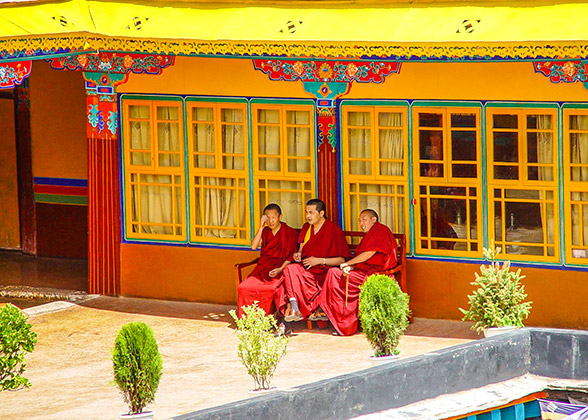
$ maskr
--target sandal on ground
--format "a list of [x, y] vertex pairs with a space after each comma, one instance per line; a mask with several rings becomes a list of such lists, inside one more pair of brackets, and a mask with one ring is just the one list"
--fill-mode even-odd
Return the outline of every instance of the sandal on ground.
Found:
[[287, 322], [294, 322], [299, 321], [303, 319], [303, 317], [300, 311], [296, 311], [284, 316], [284, 321]]
[[274, 333], [274, 336], [278, 337], [279, 336], [288, 336], [292, 334], [292, 327], [283, 322], [281, 323], [280, 323], [277, 329]]
[[308, 317], [308, 320], [311, 321], [329, 321], [328, 317], [327, 316], [322, 310], [318, 309]]
[[337, 331], [333, 331], [332, 334], [334, 336], [339, 336], [342, 335], [337, 332]]

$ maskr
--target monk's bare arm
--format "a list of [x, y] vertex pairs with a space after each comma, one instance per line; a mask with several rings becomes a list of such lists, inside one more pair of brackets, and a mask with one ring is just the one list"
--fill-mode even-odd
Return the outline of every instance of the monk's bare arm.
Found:
[[264, 230], [267, 220], [268, 219], [266, 215], [263, 215], [260, 222], [260, 226], [258, 230], [258, 231], [253, 239], [251, 244], [251, 248], [252, 250], [256, 250], [258, 248], [261, 243], [263, 230]]
[[340, 264], [340, 267], [343, 271], [346, 267], [351, 267], [356, 264], [364, 262], [370, 259], [376, 252], [377, 251], [365, 251], [360, 254], [356, 256], [348, 261]]
[[346, 260], [342, 257], [332, 257], [328, 258], [316, 257], [308, 257], [303, 260], [303, 265], [308, 269], [314, 266], [318, 265], [333, 266], [338, 266]]
[[287, 260], [285, 261], [284, 261], [280, 267], [273, 269], [269, 272], [269, 276], [272, 278], [279, 276], [283, 271], [286, 266], [291, 263], [291, 262]]

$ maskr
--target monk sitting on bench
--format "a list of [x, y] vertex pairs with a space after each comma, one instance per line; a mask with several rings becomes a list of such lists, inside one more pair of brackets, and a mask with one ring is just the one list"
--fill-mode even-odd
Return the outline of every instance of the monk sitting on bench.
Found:
[[[307, 221], [302, 228], [298, 239], [299, 245], [299, 250], [294, 256], [295, 263], [286, 266], [283, 273], [284, 281], [283, 285], [276, 294], [276, 306], [280, 315], [284, 315], [284, 322], [291, 322], [298, 321], [311, 314], [318, 306], [317, 297], [322, 287], [329, 267], [337, 266], [350, 257], [350, 251], [342, 230], [334, 223], [325, 218], [325, 203], [317, 198], [307, 201], [305, 212]], [[280, 329], [284, 331], [284, 324], [280, 324]]]
[[238, 286], [238, 310], [239, 316], [243, 315], [242, 307], [253, 304], [256, 300], [260, 308], [264, 309], [267, 315], [271, 313], [275, 291], [282, 283], [282, 273], [284, 269], [293, 259], [293, 255], [297, 249], [298, 232], [281, 221], [282, 213], [281, 208], [276, 204], [270, 204], [265, 207], [260, 223], [260, 227], [251, 244], [251, 249], [256, 250], [261, 245], [261, 253], [257, 265], [250, 275]]
[[323, 288], [318, 298], [319, 306], [318, 310], [310, 316], [308, 320], [330, 320], [338, 335], [353, 335], [357, 331], [358, 323], [358, 312], [360, 288], [369, 275], [395, 267], [397, 263], [397, 243], [392, 233], [388, 227], [378, 222], [378, 215], [374, 210], [366, 209], [361, 212], [359, 219], [360, 228], [365, 234], [356, 250], [355, 257], [337, 267], [329, 269]]

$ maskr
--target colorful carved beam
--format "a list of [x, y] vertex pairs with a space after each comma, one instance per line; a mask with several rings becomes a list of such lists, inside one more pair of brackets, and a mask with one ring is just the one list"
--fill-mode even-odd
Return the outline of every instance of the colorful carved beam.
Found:
[[161, 74], [163, 69], [174, 64], [175, 56], [144, 54], [118, 53], [100, 52], [95, 54], [85, 54], [51, 58], [47, 60], [53, 69], [63, 69], [88, 72], [98, 72], [124, 74], [131, 72], [138, 74], [149, 74], [156, 75]]
[[274, 59], [253, 59], [254, 68], [268, 74], [271, 80], [277, 80], [311, 82], [340, 82], [349, 83], [353, 82], [368, 83], [382, 83], [386, 77], [394, 73], [398, 73], [400, 69], [400, 62], [373, 61], [332, 61], [302, 60], [294, 61]]
[[534, 62], [533, 65], [536, 73], [540, 73], [549, 78], [552, 83], [574, 83], [579, 82], [584, 84], [588, 89], [588, 61], [582, 60], [570, 60], [567, 61]]
[[11, 62], [0, 64], [0, 89], [7, 89], [12, 88], [23, 83], [24, 79], [30, 75], [32, 66], [32, 62], [30, 61], [15, 62]]

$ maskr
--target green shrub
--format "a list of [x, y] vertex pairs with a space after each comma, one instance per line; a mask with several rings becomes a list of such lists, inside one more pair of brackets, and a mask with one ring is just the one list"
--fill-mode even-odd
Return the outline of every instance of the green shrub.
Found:
[[157, 390], [162, 372], [162, 360], [153, 331], [149, 326], [141, 322], [134, 322], [125, 325], [121, 328], [115, 341], [113, 353], [114, 381], [119, 388], [124, 400], [129, 406], [130, 414], [141, 413], [147, 404], [153, 401]]
[[524, 291], [524, 286], [520, 283], [525, 276], [520, 274], [520, 269], [515, 272], [510, 271], [510, 261], [505, 261], [502, 266], [494, 260], [500, 252], [500, 248], [492, 248], [483, 250], [484, 255], [490, 262], [489, 266], [481, 265], [480, 270], [481, 274], [475, 273], [475, 281], [469, 284], [477, 287], [472, 295], [468, 295], [470, 308], [466, 310], [458, 308], [464, 315], [463, 320], [470, 320], [475, 322], [472, 328], [479, 332], [487, 328], [509, 326], [523, 327], [523, 320], [527, 318], [530, 312], [532, 302], [523, 302], [527, 296]]
[[264, 310], [258, 307], [257, 302], [252, 305], [243, 307], [244, 315], [240, 320], [233, 309], [229, 312], [235, 320], [237, 327], [236, 331], [239, 339], [238, 350], [238, 355], [248, 372], [253, 377], [255, 384], [255, 390], [265, 389], [269, 389], [271, 380], [272, 379], [279, 360], [285, 355], [289, 338], [282, 336], [274, 336], [274, 330], [276, 330], [276, 321], [274, 317], [270, 315], [266, 315]]
[[385, 275], [371, 275], [361, 287], [359, 302], [359, 318], [364, 332], [368, 340], [375, 351], [375, 356], [385, 356], [399, 353], [397, 349], [399, 339], [408, 326], [409, 311], [409, 296], [401, 291], [397, 281]]
[[9, 390], [16, 390], [27, 387], [31, 385], [28, 379], [21, 376], [24, 372], [26, 366], [24, 358], [25, 354], [33, 351], [37, 340], [37, 334], [31, 331], [31, 324], [28, 323], [24, 314], [15, 306], [8, 304], [0, 310], [0, 391]]

